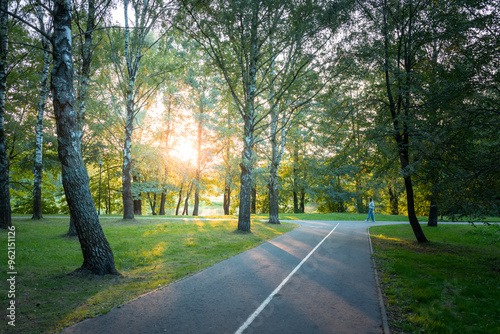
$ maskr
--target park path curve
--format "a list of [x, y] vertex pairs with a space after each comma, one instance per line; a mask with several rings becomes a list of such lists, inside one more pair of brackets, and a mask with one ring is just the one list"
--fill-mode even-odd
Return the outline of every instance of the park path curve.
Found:
[[388, 329], [384, 319], [384, 312], [381, 302], [371, 255], [371, 246], [368, 231], [369, 226], [395, 223], [387, 222], [378, 223], [337, 221], [292, 221], [301, 225], [292, 231], [204, 270], [192, 276], [142, 296], [101, 316], [81, 322], [64, 330], [63, 334], [82, 333], [118, 333], [122, 334], [155, 333], [206, 334], [237, 333], [302, 333], [306, 334], [321, 333], [387, 333]]

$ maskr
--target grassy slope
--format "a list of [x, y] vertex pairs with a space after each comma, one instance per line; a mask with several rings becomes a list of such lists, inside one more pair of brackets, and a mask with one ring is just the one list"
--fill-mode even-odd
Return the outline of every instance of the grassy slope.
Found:
[[381, 274], [381, 280], [392, 333], [500, 333], [500, 229], [498, 225], [474, 227], [470, 225], [443, 225], [433, 228], [423, 226], [424, 232], [431, 242], [424, 244], [418, 244], [409, 225], [383, 226], [370, 228], [377, 265]]
[[[68, 238], [63, 235], [67, 232], [69, 219], [44, 219], [36, 223], [28, 219], [14, 219], [16, 230], [16, 268], [18, 273], [16, 279], [16, 333], [40, 333], [53, 332], [84, 319], [104, 313], [115, 307], [140, 295], [185, 277], [288, 231], [294, 227], [290, 224], [270, 225], [260, 222], [252, 222], [252, 233], [246, 234], [236, 232], [237, 223], [233, 221], [211, 221], [143, 220], [124, 221], [117, 219], [102, 219], [102, 226], [113, 250], [117, 269], [121, 272], [123, 276], [87, 277], [68, 275], [82, 264], [82, 257], [79, 243], [76, 238]], [[0, 249], [7, 249], [7, 231], [0, 231]], [[1, 281], [6, 283], [6, 254], [4, 257], [0, 277]], [[7, 293], [1, 292], [0, 297], [0, 305], [6, 308], [8, 304]], [[0, 332], [8, 329], [5, 320], [0, 325]]]

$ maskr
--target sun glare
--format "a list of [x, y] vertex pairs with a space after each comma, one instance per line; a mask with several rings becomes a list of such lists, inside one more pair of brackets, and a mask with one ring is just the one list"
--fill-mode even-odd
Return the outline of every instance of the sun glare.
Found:
[[194, 163], [196, 159], [196, 151], [192, 142], [186, 138], [182, 138], [174, 147], [172, 152], [172, 156], [179, 159], [184, 162], [190, 162]]

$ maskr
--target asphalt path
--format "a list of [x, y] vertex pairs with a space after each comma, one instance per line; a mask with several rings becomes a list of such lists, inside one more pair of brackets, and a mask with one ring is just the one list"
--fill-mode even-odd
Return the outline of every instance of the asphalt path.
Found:
[[376, 276], [371, 257], [371, 248], [368, 230], [369, 226], [388, 223], [317, 221], [293, 221], [301, 226], [288, 233], [197, 273], [192, 276], [140, 297], [99, 317], [86, 320], [64, 330], [63, 334], [78, 333], [183, 333], [260, 333], [364, 333], [387, 333], [387, 328], [384, 324], [384, 310], [379, 298]]

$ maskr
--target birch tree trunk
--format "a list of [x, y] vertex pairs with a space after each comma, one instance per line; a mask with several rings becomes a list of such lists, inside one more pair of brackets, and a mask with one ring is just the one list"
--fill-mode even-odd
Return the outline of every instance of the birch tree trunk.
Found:
[[281, 143], [279, 146], [277, 139], [278, 114], [276, 109], [271, 115], [272, 116], [271, 125], [271, 157], [272, 155], [269, 174], [269, 213], [270, 217], [269, 222], [271, 224], [280, 224], [279, 217], [279, 189], [278, 172], [284, 151], [286, 135], [286, 131], [284, 126], [282, 130]]
[[[89, 0], [88, 5], [88, 11], [86, 29], [83, 34], [84, 38], [81, 48], [81, 64], [79, 76], [79, 84], [77, 90], [77, 101], [78, 107], [77, 111], [78, 129], [80, 141], [83, 139], [83, 130], [85, 125], [86, 109], [86, 101], [91, 73], [92, 53], [91, 49], [92, 45], [92, 38], [95, 27], [96, 16], [95, 11], [95, 0]], [[74, 219], [71, 217], [69, 228], [67, 235], [71, 237], [77, 235]]]
[[243, 81], [246, 85], [246, 95], [243, 115], [244, 127], [244, 132], [242, 158], [240, 165], [241, 172], [240, 177], [240, 199], [238, 223], [238, 231], [249, 232], [251, 228], [250, 216], [251, 212], [251, 200], [253, 165], [253, 151], [255, 143], [255, 112], [256, 80], [258, 57], [259, 53], [258, 26], [258, 15], [259, 7], [256, 3], [252, 8], [252, 14], [249, 43], [250, 41], [249, 63], [248, 72], [244, 74], [248, 77]]
[[[122, 180], [122, 198], [124, 214], [123, 215], [123, 219], [134, 219], [134, 201], [132, 195], [131, 169], [132, 165], [132, 155], [131, 157], [133, 122], [134, 118], [133, 101], [134, 98], [129, 86], [129, 90], [127, 102], [127, 115], [125, 129], [125, 135], [123, 151]], [[133, 83], [131, 79], [130, 85], [133, 86]]]
[[58, 142], [58, 153], [62, 168], [62, 181], [71, 215], [74, 220], [83, 255], [83, 263], [79, 271], [100, 275], [109, 274], [119, 274], [115, 268], [113, 253], [102, 230], [90, 190], [89, 183], [89, 178], [82, 159], [77, 116], [75, 108], [76, 100], [73, 85], [73, 68], [71, 22], [71, 0], [59, 0], [54, 3], [53, 17], [54, 23], [54, 33], [52, 38], [53, 48], [53, 66], [51, 78], [51, 89], [53, 97], [54, 111], [56, 122]]
[[[284, 151], [286, 140], [286, 130], [284, 124], [281, 133], [281, 142], [279, 145], [277, 140], [278, 132], [277, 130], [278, 126], [279, 116], [277, 108], [275, 107], [271, 114], [271, 122], [270, 127], [271, 131], [270, 135], [271, 151], [271, 161], [269, 173], [269, 213], [270, 217], [269, 222], [271, 224], [280, 224], [279, 217], [279, 189], [278, 172]], [[286, 119], [286, 114], [284, 114], [282, 119]]]
[[5, 229], [12, 226], [11, 217], [10, 195], [9, 172], [9, 161], [7, 151], [7, 143], [5, 133], [5, 120], [4, 122], [6, 89], [7, 69], [8, 35], [8, 18], [7, 14], [8, 4], [8, 0], [0, 0], [0, 228]]
[[[39, 99], [37, 106], [37, 118], [35, 142], [34, 180], [33, 197], [33, 210], [32, 219], [37, 220], [42, 219], [42, 173], [43, 151], [43, 140], [44, 142], [43, 126], [44, 112], [48, 94], [48, 75], [50, 64], [50, 46], [48, 41], [42, 34], [41, 39], [42, 45], [44, 52], [44, 61], [41, 76], [41, 83]], [[42, 13], [40, 6], [38, 6], [36, 14], [39, 22], [39, 27], [45, 32]]]
[[131, 29], [129, 25], [128, 9], [129, 1], [125, 0], [124, 5], [125, 29], [125, 57], [127, 72], [126, 78], [123, 79], [127, 88], [125, 94], [126, 112], [125, 131], [123, 153], [122, 182], [123, 219], [134, 219], [131, 173], [132, 165], [132, 136], [134, 119], [137, 112], [135, 103], [136, 101], [136, 82], [143, 53], [146, 48], [146, 38], [148, 33], [155, 23], [156, 19], [147, 19], [148, 12], [152, 10], [149, 6], [154, 4], [147, 1], [142, 4], [132, 2], [135, 12], [135, 26], [131, 37]]
[[43, 149], [44, 134], [43, 131], [43, 123], [45, 106], [48, 94], [48, 74], [50, 63], [50, 52], [48, 49], [48, 42], [42, 36], [44, 47], [44, 64], [43, 66], [40, 93], [37, 109], [38, 109], [36, 130], [35, 147], [34, 178], [33, 201], [33, 212], [32, 219], [38, 220], [42, 218], [42, 171]]

